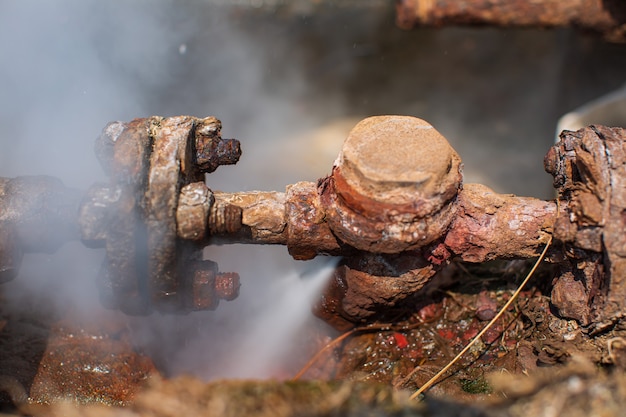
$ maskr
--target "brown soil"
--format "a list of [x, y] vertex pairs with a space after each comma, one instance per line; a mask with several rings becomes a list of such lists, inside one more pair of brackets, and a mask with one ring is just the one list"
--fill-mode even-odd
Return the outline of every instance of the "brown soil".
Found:
[[[590, 339], [574, 320], [559, 319], [551, 312], [546, 288], [554, 268], [547, 266], [541, 269], [529, 287], [495, 325], [442, 380], [429, 391], [425, 402], [409, 401], [408, 396], [438, 371], [467, 344], [506, 301], [530, 265], [523, 261], [499, 262], [480, 265], [454, 264], [447, 272], [454, 285], [431, 290], [429, 297], [411, 301], [420, 308], [405, 307], [392, 323], [363, 326], [317, 361], [300, 382], [256, 381], [221, 381], [207, 384], [193, 377], [180, 377], [168, 380], [161, 379], [151, 361], [133, 348], [120, 315], [112, 314], [96, 323], [68, 314], [60, 321], [58, 315], [16, 314], [7, 309], [2, 310], [2, 377], [0, 381], [6, 394], [2, 397], [2, 412], [38, 415], [150, 416], [201, 415], [303, 416], [353, 415], [453, 416], [463, 412], [473, 416], [572, 415], [619, 415], [626, 398], [626, 380], [621, 372], [626, 364], [626, 331], [617, 330]], [[31, 393], [26, 401], [24, 389]]]

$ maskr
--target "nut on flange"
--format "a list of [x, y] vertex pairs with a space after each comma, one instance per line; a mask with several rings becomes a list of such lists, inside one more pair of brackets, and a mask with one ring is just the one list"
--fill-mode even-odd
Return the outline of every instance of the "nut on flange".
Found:
[[216, 308], [220, 299], [229, 301], [234, 299], [238, 296], [240, 284], [240, 279], [237, 273], [219, 273], [217, 263], [207, 260], [193, 262], [188, 265], [192, 279], [191, 286], [191, 296], [189, 300], [192, 304], [187, 307], [191, 310], [212, 310]]
[[462, 166], [460, 158], [443, 136], [428, 123], [420, 119], [406, 116], [378, 116], [364, 119], [351, 131], [334, 166], [332, 176], [321, 184], [321, 195], [327, 208], [327, 220], [332, 230], [341, 240], [358, 249], [378, 253], [395, 253], [422, 247], [441, 237], [446, 231], [456, 212], [456, 205], [450, 204], [462, 186]]

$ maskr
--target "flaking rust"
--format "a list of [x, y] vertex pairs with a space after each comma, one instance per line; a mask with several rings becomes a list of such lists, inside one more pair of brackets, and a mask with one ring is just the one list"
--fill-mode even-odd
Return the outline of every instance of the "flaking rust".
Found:
[[99, 315], [99, 319], [79, 319], [77, 314], [68, 314], [67, 317], [53, 324], [47, 346], [39, 364], [39, 368], [30, 389], [30, 404], [47, 404], [57, 402], [62, 399], [83, 403], [97, 402], [112, 405], [124, 405], [130, 403], [134, 397], [147, 382], [149, 378], [158, 376], [159, 374], [150, 358], [134, 350], [130, 336], [123, 320], [116, 319], [113, 313]]

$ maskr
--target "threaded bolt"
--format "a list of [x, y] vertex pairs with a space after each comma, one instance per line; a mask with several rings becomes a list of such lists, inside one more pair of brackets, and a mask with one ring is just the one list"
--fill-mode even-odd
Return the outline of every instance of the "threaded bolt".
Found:
[[227, 233], [232, 234], [238, 232], [242, 226], [242, 217], [243, 211], [241, 207], [217, 200], [211, 207], [210, 212], [209, 210], [208, 224], [210, 234], [223, 234]]

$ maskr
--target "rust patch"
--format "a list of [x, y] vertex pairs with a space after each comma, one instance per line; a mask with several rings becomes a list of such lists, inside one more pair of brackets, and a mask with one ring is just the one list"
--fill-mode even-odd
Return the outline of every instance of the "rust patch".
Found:
[[31, 389], [31, 401], [38, 403], [50, 403], [65, 400], [70, 400], [80, 403], [105, 403], [111, 405], [128, 405], [150, 377], [159, 375], [149, 358], [134, 351], [130, 342], [126, 328], [118, 320], [100, 317], [98, 321], [80, 320], [76, 314], [72, 314], [71, 318], [60, 321], [53, 325], [47, 348], [41, 361]]

